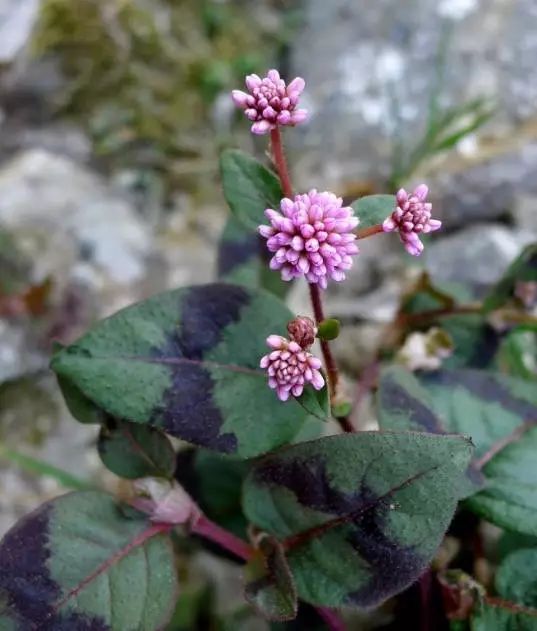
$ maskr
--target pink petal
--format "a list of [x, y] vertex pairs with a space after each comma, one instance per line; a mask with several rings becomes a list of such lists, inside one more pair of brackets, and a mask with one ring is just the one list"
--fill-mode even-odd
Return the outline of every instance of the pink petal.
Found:
[[233, 90], [231, 95], [232, 99], [236, 106], [242, 108], [246, 108], [248, 105], [248, 99], [249, 95], [243, 91], [237, 90]]
[[302, 77], [297, 77], [287, 86], [287, 93], [291, 96], [298, 97], [303, 91], [305, 87], [305, 81]]
[[391, 232], [395, 230], [397, 226], [395, 222], [392, 217], [393, 216], [390, 216], [384, 221], [382, 225], [384, 233], [385, 232]]
[[252, 91], [256, 88], [260, 86], [262, 82], [261, 78], [257, 75], [255, 74], [251, 74], [253, 75], [248, 75], [245, 80], [246, 85], [249, 90]]
[[273, 127], [272, 123], [265, 119], [260, 121], [256, 122], [251, 126], [251, 130], [253, 134], [258, 135], [264, 135]]
[[271, 81], [276, 82], [280, 80], [280, 76], [279, 72], [275, 69], [272, 69], [268, 71], [267, 76]]
[[300, 109], [293, 111], [291, 114], [291, 122], [294, 126], [295, 125], [299, 124], [305, 121], [308, 117], [308, 111], [304, 109]]
[[408, 200], [408, 194], [404, 188], [402, 188], [396, 193], [396, 198], [398, 205], [404, 205]]
[[316, 390], [319, 390], [323, 388], [325, 384], [325, 381], [321, 373], [317, 370], [313, 370], [313, 377], [311, 382], [313, 386]]
[[429, 190], [427, 185], [423, 184], [422, 184], [416, 188], [414, 192], [414, 194], [420, 201], [424, 201], [428, 194]]
[[281, 349], [285, 340], [286, 339], [281, 336], [277, 335], [271, 335], [267, 338], [266, 342], [268, 346], [276, 350]]
[[273, 227], [265, 225], [259, 225], [258, 230], [259, 234], [265, 238], [269, 238], [273, 236], [275, 233], [275, 231]]
[[287, 110], [282, 110], [277, 117], [277, 122], [282, 125], [289, 125], [291, 121], [291, 113]]

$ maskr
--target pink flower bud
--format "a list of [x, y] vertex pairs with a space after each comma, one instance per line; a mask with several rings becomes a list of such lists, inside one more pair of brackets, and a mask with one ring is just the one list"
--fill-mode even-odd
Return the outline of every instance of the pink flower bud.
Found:
[[[295, 397], [301, 396], [305, 385], [310, 384], [317, 390], [323, 389], [325, 381], [320, 371], [321, 361], [305, 350], [296, 339], [290, 341], [283, 337], [271, 334], [267, 340], [267, 345], [274, 350], [260, 359], [260, 367], [267, 371], [269, 387], [276, 390], [277, 394], [281, 401], [286, 401], [291, 395]], [[308, 326], [305, 322], [296, 324], [297, 319], [309, 320], [309, 318], [299, 317], [290, 323], [293, 329]]]
[[268, 208], [265, 213], [272, 225], [259, 227], [259, 233], [267, 239], [267, 249], [274, 254], [269, 264], [271, 269], [280, 269], [282, 280], [291, 280], [297, 277], [305, 277], [309, 283], [318, 284], [325, 290], [329, 278], [338, 282], [345, 279], [345, 272], [352, 267], [352, 257], [358, 253], [354, 229], [360, 221], [354, 216], [352, 207], [342, 207], [342, 200], [331, 193], [312, 190], [307, 194], [295, 196], [294, 200], [284, 198], [280, 204], [280, 212]]
[[307, 110], [297, 108], [299, 98], [305, 86], [305, 81], [300, 77], [296, 78], [287, 86], [277, 70], [272, 69], [264, 79], [255, 74], [247, 76], [245, 81], [248, 93], [238, 90], [233, 90], [231, 96], [236, 106], [244, 110], [246, 117], [253, 122], [251, 132], [257, 135], [262, 135], [275, 128], [279, 125], [284, 126], [289, 125], [293, 126], [304, 122], [308, 116]]
[[383, 223], [384, 232], [398, 231], [406, 250], [412, 255], [416, 256], [420, 255], [424, 248], [423, 244], [419, 238], [419, 234], [425, 234], [440, 229], [442, 222], [431, 218], [432, 205], [425, 201], [428, 194], [428, 187], [423, 184], [416, 188], [412, 194], [407, 193], [405, 189], [400, 189], [396, 195], [397, 205], [393, 212]]

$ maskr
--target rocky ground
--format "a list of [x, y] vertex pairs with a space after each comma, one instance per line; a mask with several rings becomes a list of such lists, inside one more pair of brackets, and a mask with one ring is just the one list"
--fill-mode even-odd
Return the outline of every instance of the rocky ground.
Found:
[[[346, 192], [356, 189], [377, 190], [390, 175], [391, 140], [397, 128], [407, 140], [420, 135], [436, 65], [431, 62], [446, 38], [449, 62], [441, 84], [440, 103], [448, 104], [479, 96], [489, 97], [496, 105], [495, 115], [477, 134], [469, 136], [447, 155], [427, 161], [413, 180], [427, 179], [446, 230], [428, 249], [425, 259], [411, 262], [394, 238], [382, 237], [367, 242], [348, 282], [329, 291], [329, 312], [347, 325], [335, 347], [352, 383], [378, 343], [382, 324], [393, 317], [403, 282], [417, 265], [426, 265], [434, 277], [486, 285], [497, 279], [522, 246], [537, 235], [537, 71], [534, 61], [537, 44], [537, 6], [533, 0], [420, 0], [408, 1], [304, 0], [304, 17], [289, 55], [291, 71], [306, 77], [308, 105], [314, 114], [309, 125], [289, 135], [296, 177], [302, 188], [313, 186]], [[17, 272], [36, 285], [51, 277], [57, 312], [51, 324], [60, 340], [72, 340], [88, 323], [142, 297], [170, 287], [207, 281], [213, 278], [216, 241], [226, 216], [220, 196], [201, 207], [180, 191], [166, 210], [148, 196], [139, 196], [127, 172], [103, 172], [82, 129], [50, 115], [46, 104], [63, 79], [53, 60], [31, 60], [25, 48], [38, 6], [37, 0], [0, 0], [0, 227], [13, 235], [14, 257], [0, 257], [0, 272], [12, 274], [5, 264], [17, 259]], [[26, 451], [86, 479], [103, 475], [92, 449], [95, 430], [72, 423], [46, 370], [49, 349], [40, 344], [43, 331], [31, 321], [0, 318], [0, 443]], [[58, 492], [57, 483], [25, 473], [0, 459], [0, 533], [42, 499]], [[308, 311], [305, 287], [297, 287], [291, 298], [298, 313]], [[393, 93], [397, 95], [398, 111], [393, 113]]]

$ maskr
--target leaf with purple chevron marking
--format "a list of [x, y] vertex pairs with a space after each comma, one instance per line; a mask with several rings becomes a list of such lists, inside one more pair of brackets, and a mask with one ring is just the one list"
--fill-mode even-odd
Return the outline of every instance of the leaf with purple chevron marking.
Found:
[[14, 526], [0, 543], [0, 629], [12, 631], [156, 631], [165, 625], [173, 612], [178, 590], [172, 545], [169, 536], [162, 527], [152, 524], [142, 515], [133, 511], [128, 518], [117, 501], [103, 492], [89, 491], [65, 495], [43, 505]]
[[248, 562], [244, 569], [244, 575], [245, 585], [244, 590], [245, 598], [264, 618], [273, 621], [293, 620], [298, 614], [298, 599], [293, 577], [289, 568], [282, 545], [274, 537], [263, 536], [256, 552]]
[[213, 450], [245, 457], [256, 456], [292, 440], [314, 416], [326, 418], [328, 405], [326, 387], [319, 394], [309, 387], [300, 398], [282, 403], [268, 387], [265, 372], [259, 369], [259, 360], [266, 352], [266, 338], [271, 334], [285, 334], [287, 322], [294, 316], [283, 303], [267, 292], [226, 284], [210, 284], [165, 292], [123, 310], [99, 323], [75, 343], [54, 355], [51, 366], [58, 376], [66, 380], [86, 399], [108, 414], [129, 421], [155, 426], [176, 437]]
[[494, 444], [508, 436], [525, 422], [537, 420], [537, 390], [533, 384], [527, 381], [488, 371], [462, 369], [458, 370], [442, 370], [430, 373], [424, 373], [418, 378], [422, 387], [427, 391], [430, 403], [433, 409], [442, 419], [447, 431], [470, 435], [476, 447], [476, 458], [480, 458], [491, 449]]
[[[390, 366], [382, 371], [377, 396], [377, 408], [379, 424], [382, 430], [427, 432], [441, 435], [465, 432], [457, 432], [445, 424], [444, 418], [439, 415], [434, 408], [428, 392], [420, 383], [413, 373], [400, 366]], [[460, 489], [460, 499], [469, 496], [480, 490], [485, 482], [483, 474], [476, 468], [474, 464], [470, 463]]]
[[293, 283], [282, 281], [280, 275], [270, 270], [269, 265], [270, 256], [264, 241], [256, 231], [245, 227], [232, 215], [226, 224], [218, 246], [217, 274], [220, 281], [237, 284], [255, 288], [263, 288], [280, 297], [285, 297]]
[[[492, 372], [472, 370], [445, 370], [422, 374], [418, 380], [400, 369], [394, 368], [386, 371], [382, 379], [379, 394], [379, 414], [381, 427], [393, 429], [409, 429], [435, 432], [444, 431], [469, 435], [476, 446], [475, 460], [469, 471], [473, 480], [479, 482], [475, 468], [481, 468], [484, 478], [483, 490], [467, 499], [468, 506], [480, 515], [502, 527], [537, 536], [537, 498], [534, 490], [537, 483], [537, 467], [534, 455], [537, 449], [537, 429], [531, 427], [537, 422], [537, 391], [533, 383]], [[495, 453], [500, 445], [501, 451]]]
[[243, 501], [246, 516], [257, 526], [285, 543], [288, 561], [295, 580], [299, 597], [312, 604], [330, 607], [348, 606], [371, 607], [402, 590], [417, 579], [430, 562], [451, 520], [457, 504], [461, 481], [473, 451], [470, 441], [463, 437], [413, 433], [365, 432], [334, 436], [286, 448], [257, 461], [245, 481]]
[[145, 425], [119, 420], [109, 416], [99, 434], [97, 448], [100, 458], [107, 468], [118, 476], [128, 479], [134, 479], [146, 477], [162, 477], [170, 479], [173, 475], [175, 470], [175, 452], [169, 438], [158, 429]]
[[504, 276], [492, 290], [485, 300], [483, 305], [485, 312], [490, 312], [503, 306], [507, 303], [514, 300], [518, 283], [537, 283], [537, 242], [527, 246], [516, 260], [511, 265]]

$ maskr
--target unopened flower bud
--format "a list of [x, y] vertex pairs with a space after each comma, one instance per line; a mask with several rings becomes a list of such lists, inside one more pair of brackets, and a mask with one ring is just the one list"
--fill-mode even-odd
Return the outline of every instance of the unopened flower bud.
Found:
[[178, 524], [194, 523], [202, 513], [194, 501], [178, 483], [155, 478], [144, 478], [134, 481], [134, 488], [136, 497], [132, 503], [134, 507], [149, 515], [151, 521], [159, 523]]
[[306, 316], [297, 316], [296, 318], [288, 323], [287, 328], [290, 338], [296, 342], [304, 349], [308, 349], [314, 343], [317, 332], [317, 328], [314, 321], [310, 318]]
[[410, 334], [396, 356], [396, 361], [404, 365], [411, 371], [420, 370], [436, 370], [440, 368], [443, 360], [449, 357], [453, 351], [453, 342], [450, 336], [446, 332], [438, 328], [434, 327], [425, 333], [417, 332]]
[[411, 255], [419, 256], [425, 247], [419, 238], [421, 234], [427, 234], [441, 228], [441, 221], [431, 218], [432, 204], [426, 201], [428, 193], [428, 187], [423, 183], [415, 189], [413, 193], [409, 193], [404, 189], [400, 189], [396, 196], [396, 207], [392, 214], [384, 221], [383, 226], [384, 232], [398, 231], [401, 240], [405, 248]]

